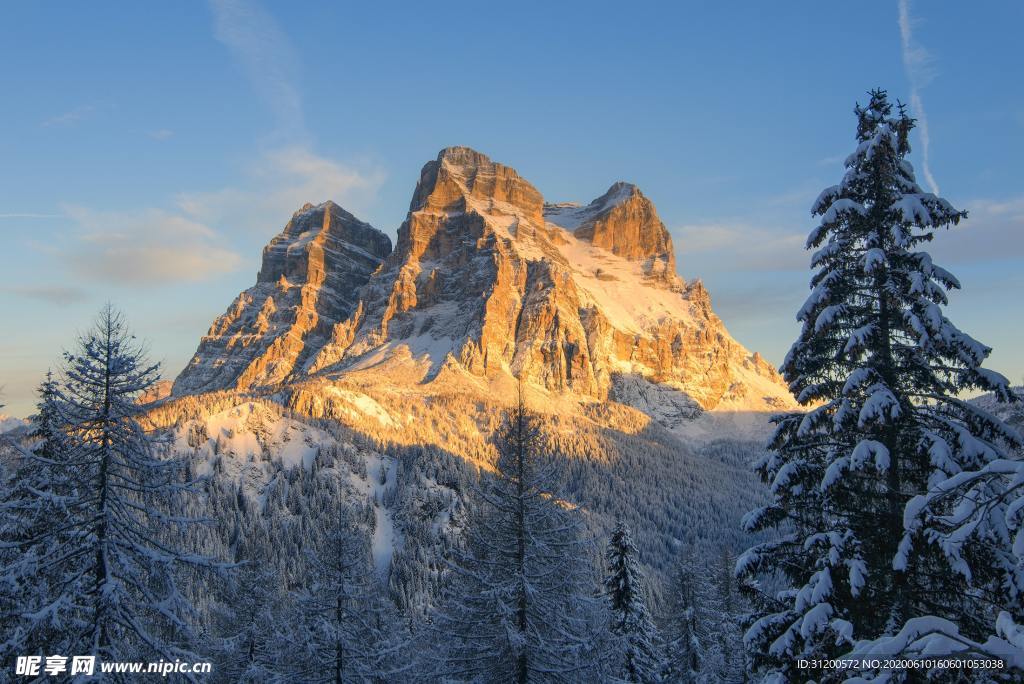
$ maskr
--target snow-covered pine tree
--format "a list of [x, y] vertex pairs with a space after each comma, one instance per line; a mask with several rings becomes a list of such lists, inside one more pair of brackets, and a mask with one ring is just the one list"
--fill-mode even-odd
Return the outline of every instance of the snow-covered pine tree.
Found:
[[741, 627], [742, 619], [746, 612], [742, 596], [738, 593], [734, 573], [735, 557], [726, 547], [722, 547], [716, 559], [707, 569], [708, 584], [702, 591], [704, 603], [702, 612], [705, 624], [705, 640], [704, 665], [702, 671], [704, 681], [728, 683], [745, 681], [745, 662]]
[[704, 665], [706, 626], [704, 611], [707, 606], [705, 566], [697, 560], [697, 550], [693, 547], [686, 547], [681, 553], [669, 587], [668, 612], [665, 621], [665, 681], [692, 684], [698, 681]]
[[0, 662], [7, 662], [12, 656], [27, 654], [43, 655], [45, 645], [60, 637], [61, 616], [54, 612], [35, 620], [25, 619], [26, 607], [33, 605], [49, 594], [55, 577], [40, 571], [40, 566], [49, 550], [45, 544], [34, 543], [39, 539], [59, 539], [56, 532], [66, 525], [69, 514], [68, 505], [77, 500], [76, 481], [73, 473], [66, 465], [68, 437], [63, 423], [58, 384], [50, 371], [38, 389], [37, 409], [29, 436], [33, 442], [31, 450], [12, 440], [6, 440], [11, 454], [9, 480], [4, 487], [0, 504], [0, 616], [4, 625], [10, 625], [0, 646]]
[[238, 684], [258, 684], [287, 681], [281, 664], [294, 644], [286, 644], [280, 637], [281, 629], [280, 622], [285, 614], [286, 594], [282, 589], [280, 576], [269, 565], [253, 560], [235, 559], [241, 564], [226, 580], [223, 599], [225, 612], [215, 624], [219, 640], [217, 671], [219, 678]]
[[662, 665], [659, 655], [659, 638], [647, 608], [644, 578], [638, 562], [638, 553], [627, 526], [620, 519], [616, 524], [606, 550], [607, 573], [603, 583], [610, 615], [610, 630], [615, 650], [611, 673], [621, 681], [647, 684], [660, 681]]
[[[14, 573], [15, 562], [22, 553], [17, 541], [25, 536], [27, 527], [24, 514], [16, 503], [22, 494], [19, 490], [24, 486], [24, 479], [18, 472], [18, 464], [22, 458], [22, 449], [6, 434], [0, 432], [0, 572], [0, 625], [15, 625], [20, 617], [23, 603], [21, 594], [28, 589], [24, 572]], [[0, 663], [8, 664], [12, 655], [30, 653], [22, 630], [11, 629], [2, 634], [3, 640], [0, 644]]]
[[777, 571], [785, 579], [783, 590], [760, 599], [766, 605], [744, 637], [756, 671], [775, 681], [795, 678], [796, 658], [837, 656], [849, 650], [848, 641], [895, 633], [907, 621], [926, 614], [956, 620], [967, 635], [980, 636], [986, 610], [970, 595], [963, 575], [948, 572], [937, 545], [929, 543], [922, 529], [913, 527], [905, 534], [903, 519], [907, 503], [947, 478], [998, 458], [997, 439], [1017, 440], [998, 420], [958, 397], [967, 390], [988, 390], [1007, 400], [1011, 395], [1006, 378], [980, 367], [991, 350], [956, 328], [942, 313], [947, 291], [961, 284], [917, 247], [931, 240], [937, 229], [957, 224], [965, 215], [937, 196], [921, 191], [907, 158], [912, 121], [900, 106], [895, 113], [884, 91], [875, 90], [866, 107], [856, 107], [858, 148], [847, 159], [843, 182], [822, 192], [811, 211], [822, 219], [807, 240], [807, 248], [814, 249], [812, 293], [796, 317], [804, 326], [781, 367], [791, 389], [808, 411], [778, 417], [770, 453], [757, 464], [762, 479], [770, 485], [773, 501], [744, 518], [747, 531], [778, 528], [779, 537], [747, 550], [735, 568], [748, 582]]
[[35, 484], [3, 504], [29, 516], [46, 515], [39, 523], [19, 528], [17, 537], [3, 542], [16, 544], [22, 553], [0, 571], [0, 576], [32, 578], [13, 628], [15, 639], [44, 654], [96, 655], [100, 661], [190, 657], [192, 607], [177, 589], [176, 572], [181, 566], [208, 567], [213, 562], [177, 549], [167, 541], [174, 529], [195, 523], [169, 511], [170, 500], [190, 488], [181, 478], [182, 462], [156, 454], [157, 446], [140, 426], [135, 398], [157, 380], [157, 366], [148, 363], [121, 315], [109, 305], [102, 310], [93, 328], [80, 338], [76, 352], [67, 354], [59, 385], [44, 385], [41, 412], [55, 411], [52, 418], [63, 433], [60, 445], [43, 446], [41, 454], [25, 455], [26, 476]]
[[[992, 449], [992, 443], [978, 445], [983, 466], [963, 470], [931, 487], [927, 493], [915, 496], [906, 506], [904, 543], [911, 544], [918, 538], [935, 547], [947, 564], [936, 569], [958, 576], [965, 585], [965, 596], [969, 598], [970, 615], [929, 615], [910, 617], [897, 633], [859, 641], [848, 656], [852, 658], [899, 658], [949, 656], [1003, 661], [1003, 666], [986, 670], [976, 667], [962, 674], [977, 682], [1019, 681], [1024, 674], [1024, 454], [999, 435], [993, 441], [1006, 449], [1002, 452]], [[885, 673], [867, 669], [856, 681], [873, 681]], [[984, 625], [972, 634], [960, 625], [987, 621], [987, 633]], [[949, 679], [956, 681], [952, 672], [942, 672]]]
[[44, 380], [38, 388], [39, 401], [37, 405], [37, 413], [32, 420], [33, 428], [30, 433], [31, 438], [38, 440], [33, 450], [36, 455], [46, 460], [52, 460], [66, 451], [66, 426], [62, 424], [61, 419], [59, 385], [52, 372], [48, 370]]
[[368, 539], [349, 510], [343, 507], [338, 510], [320, 543], [307, 555], [306, 580], [309, 584], [295, 593], [293, 617], [287, 639], [292, 645], [287, 681], [340, 684], [352, 681], [384, 681], [400, 669], [392, 666], [400, 644], [396, 642], [399, 634], [383, 609], [380, 587], [375, 586]]
[[581, 522], [577, 511], [556, 496], [550, 458], [543, 452], [539, 417], [527, 410], [521, 389], [517, 403], [506, 417], [495, 438], [499, 456], [494, 473], [485, 473], [475, 495], [478, 504], [466, 526], [466, 549], [455, 551], [451, 564], [452, 582], [434, 626], [435, 650], [442, 676], [461, 681], [542, 682], [579, 682], [595, 674], [599, 659], [593, 651], [600, 624], [598, 607], [592, 595], [595, 584]]

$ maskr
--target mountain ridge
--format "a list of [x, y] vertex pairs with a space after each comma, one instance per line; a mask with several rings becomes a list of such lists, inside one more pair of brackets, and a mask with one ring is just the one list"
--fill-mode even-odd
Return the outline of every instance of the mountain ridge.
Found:
[[774, 368], [733, 340], [712, 308], [710, 297], [700, 280], [685, 281], [677, 274], [672, 239], [651, 201], [634, 185], [620, 181], [587, 205], [547, 203], [539, 191], [513, 169], [467, 147], [448, 147], [424, 165], [393, 249], [387, 236], [332, 203], [304, 206], [266, 247], [257, 284], [239, 295], [203, 338], [193, 358], [174, 383], [174, 395], [226, 389], [270, 388], [319, 378], [334, 382], [352, 378], [392, 386], [413, 387], [429, 393], [431, 384], [454, 384], [485, 395], [517, 378], [548, 399], [558, 396], [579, 402], [635, 401], [652, 385], [673, 404], [694, 408], [677, 415], [713, 410], [764, 411], [796, 406]]

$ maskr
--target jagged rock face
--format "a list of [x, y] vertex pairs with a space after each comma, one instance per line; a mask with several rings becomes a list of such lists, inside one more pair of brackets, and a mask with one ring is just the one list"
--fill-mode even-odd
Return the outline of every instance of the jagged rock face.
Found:
[[496, 163], [471, 149], [455, 147], [443, 150], [436, 160], [424, 166], [412, 200], [409, 216], [399, 229], [396, 249], [364, 290], [364, 305], [356, 319], [336, 328], [333, 339], [312, 362], [311, 371], [342, 368], [352, 360], [392, 341], [403, 340], [411, 353], [427, 361], [422, 373], [433, 377], [451, 355], [472, 372], [485, 375], [496, 370], [508, 370], [516, 347], [515, 327], [527, 278], [527, 264], [511, 244], [520, 224], [543, 225], [541, 195], [512, 169]]
[[136, 403], [143, 405], [161, 401], [171, 395], [173, 385], [172, 381], [166, 380], [160, 380], [155, 383], [147, 390], [139, 394], [136, 398]]
[[[466, 147], [447, 148], [423, 168], [395, 248], [375, 272], [375, 260], [387, 254], [386, 245], [366, 237], [359, 251], [372, 259], [339, 261], [292, 258], [292, 251], [306, 233], [288, 229], [267, 248], [259, 283], [218, 320], [174, 391], [274, 383], [304, 375], [364, 377], [365, 382], [421, 385], [469, 378], [478, 387], [517, 376], [542, 391], [586, 401], [653, 396], [647, 384], [659, 385], [658, 396], [675, 391], [673, 415], [701, 409], [761, 407], [793, 402], [775, 370], [733, 340], [711, 308], [709, 296], [699, 281], [684, 283], [675, 272], [672, 242], [652, 203], [634, 186], [619, 182], [589, 205], [545, 204], [541, 193], [514, 171]], [[291, 273], [321, 283], [304, 299], [288, 302], [297, 315], [275, 322], [283, 301], [264, 290]]]
[[670, 234], [660, 219], [653, 204], [631, 183], [617, 182], [603, 195], [584, 207], [568, 204], [546, 205], [544, 214], [549, 221], [572, 231], [576, 237], [626, 259], [642, 262], [646, 275], [670, 281], [677, 277], [674, 250]]
[[543, 206], [543, 197], [532, 185], [520, 177], [514, 169], [494, 162], [484, 155], [467, 147], [453, 147], [442, 150], [436, 161], [428, 162], [424, 167], [410, 206], [411, 213], [431, 208], [436, 211], [464, 211], [467, 199], [504, 203], [515, 206], [516, 210], [539, 221]]
[[306, 205], [295, 214], [284, 229], [265, 247], [256, 285], [240, 294], [225, 313], [216, 319], [190, 362], [175, 381], [173, 392], [179, 394], [227, 388], [243, 389], [280, 383], [290, 377], [312, 351], [320, 348], [337, 323], [346, 320], [356, 308], [359, 290], [391, 251], [391, 239], [332, 202], [316, 206]]
[[257, 277], [257, 283], [277, 283], [284, 278], [295, 284], [303, 283], [329, 289], [346, 300], [349, 310], [356, 301], [354, 294], [349, 288], [351, 274], [371, 273], [391, 251], [391, 240], [386, 235], [358, 219], [334, 203], [329, 201], [318, 206], [307, 204], [294, 215], [281, 233], [274, 237], [264, 249], [262, 265]]

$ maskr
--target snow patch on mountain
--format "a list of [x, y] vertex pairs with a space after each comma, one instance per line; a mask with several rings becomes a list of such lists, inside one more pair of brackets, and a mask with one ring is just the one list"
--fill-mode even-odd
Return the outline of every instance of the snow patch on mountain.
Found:
[[547, 221], [571, 232], [596, 216], [629, 200], [637, 191], [637, 187], [629, 183], [618, 181], [605, 194], [585, 206], [571, 202], [544, 204], [544, 216]]
[[704, 412], [699, 403], [682, 391], [667, 385], [653, 382], [637, 374], [618, 374], [613, 377], [611, 398], [618, 402], [639, 410], [670, 429], [685, 426], [701, 416]]
[[370, 397], [364, 394], [336, 386], [328, 386], [324, 389], [328, 394], [341, 399], [344, 403], [341, 409], [356, 419], [365, 416], [373, 418], [383, 425], [389, 427], [397, 427], [399, 424], [384, 407]]
[[279, 458], [285, 467], [303, 466], [308, 469], [316, 455], [319, 445], [329, 440], [325, 433], [300, 422], [280, 417], [264, 406], [250, 402], [211, 415], [202, 420], [193, 421], [176, 434], [176, 445], [180, 447], [185, 445], [207, 451], [210, 455], [219, 454], [228, 455], [242, 461], [251, 461], [270, 457]]
[[394, 458], [371, 454], [366, 459], [367, 478], [361, 484], [373, 506], [374, 518], [374, 527], [371, 539], [371, 551], [377, 573], [382, 580], [386, 580], [396, 550], [400, 550], [403, 545], [403, 539], [396, 527], [392, 512], [385, 504], [387, 491], [395, 485], [397, 464]]
[[564, 234], [564, 244], [558, 247], [572, 269], [579, 289], [584, 294], [581, 304], [601, 309], [612, 325], [625, 332], [640, 333], [650, 330], [667, 319], [693, 324], [689, 301], [684, 298], [680, 289], [671, 289], [644, 279], [643, 264], [622, 258], [577, 238], [571, 234]]

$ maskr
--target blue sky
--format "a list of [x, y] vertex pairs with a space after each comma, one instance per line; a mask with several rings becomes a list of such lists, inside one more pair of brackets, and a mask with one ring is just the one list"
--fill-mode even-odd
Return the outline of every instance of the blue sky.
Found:
[[[716, 308], [736, 338], [778, 363], [797, 333], [793, 315], [807, 293], [808, 257], [800, 245], [813, 224], [807, 210], [819, 191], [842, 176], [841, 160], [853, 149], [853, 104], [872, 86], [886, 87], [927, 123], [927, 168], [944, 196], [972, 213], [969, 222], [936, 240], [932, 253], [965, 284], [948, 309], [953, 322], [996, 349], [988, 365], [1019, 382], [1024, 375], [1020, 297], [1024, 290], [1024, 92], [1018, 30], [1024, 22], [1024, 3], [906, 3], [889, 2], [687, 3], [282, 3], [226, 0], [208, 3], [8, 3], [0, 27], [0, 298], [7, 322], [0, 340], [0, 381], [9, 413], [30, 413], [33, 388], [106, 299], [121, 306], [171, 378], [182, 368], [210, 323], [255, 277], [262, 247], [302, 203], [332, 199], [393, 236], [405, 214], [420, 167], [446, 145], [468, 144], [519, 170], [551, 201], [589, 201], [618, 179], [636, 182], [653, 200], [675, 239], [682, 276], [704, 278]], [[925, 144], [918, 135], [912, 159], [923, 182]]]

